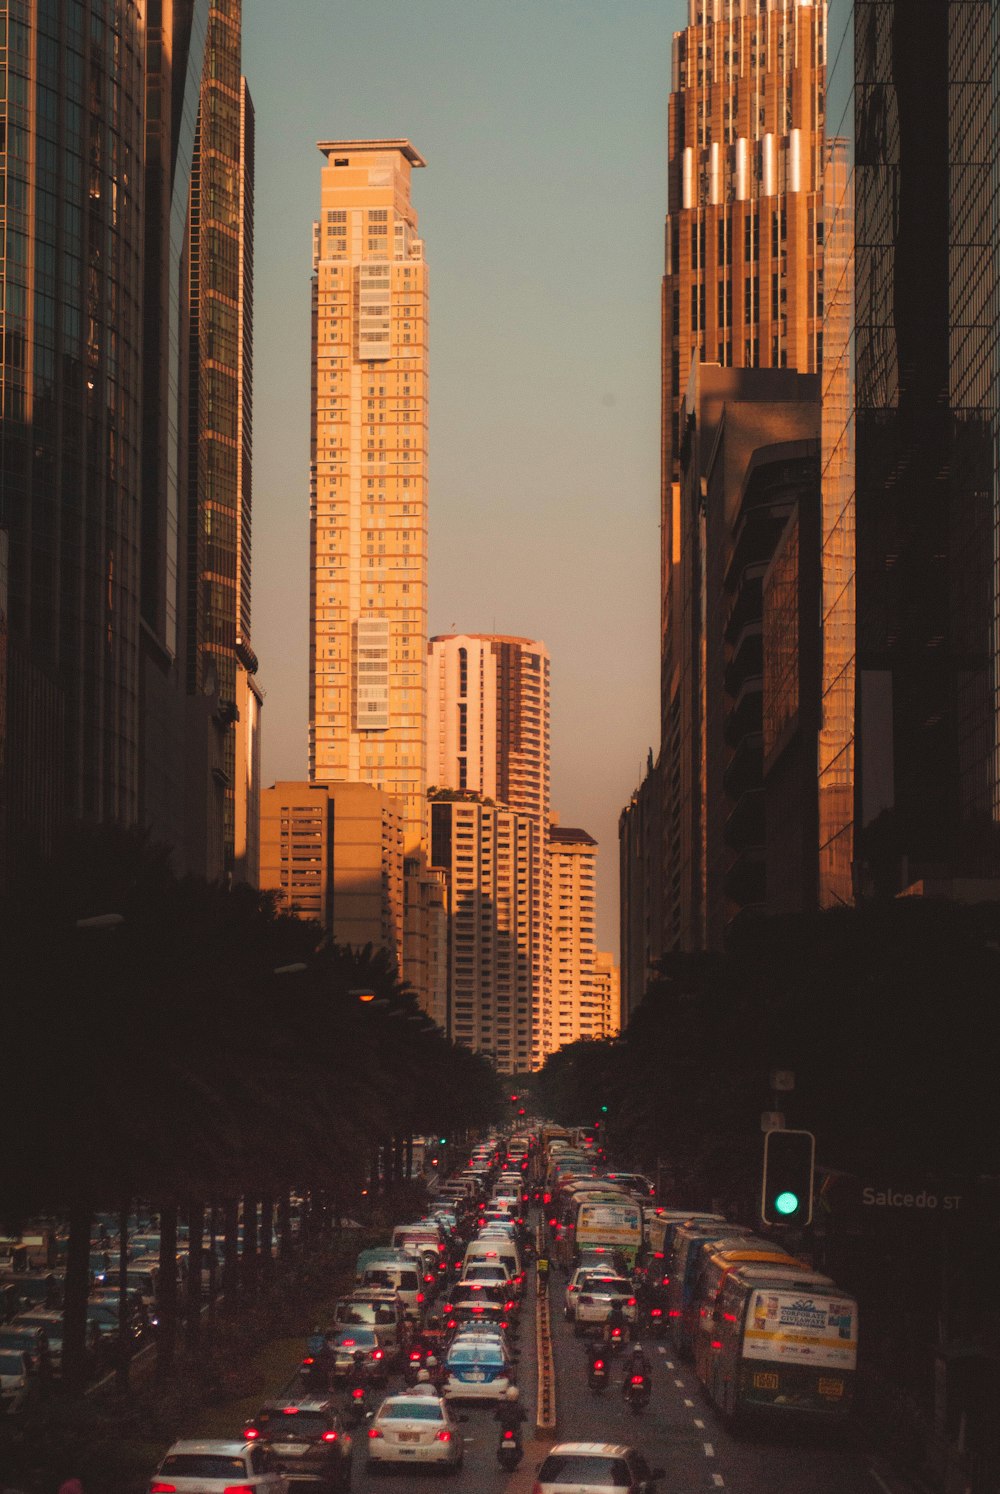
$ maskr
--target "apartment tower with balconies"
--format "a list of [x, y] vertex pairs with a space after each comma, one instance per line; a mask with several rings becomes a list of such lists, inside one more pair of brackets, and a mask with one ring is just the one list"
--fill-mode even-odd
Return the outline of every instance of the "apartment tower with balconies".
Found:
[[321, 213], [314, 230], [311, 470], [311, 566], [309, 704], [309, 780], [364, 782], [392, 796], [402, 807], [407, 857], [419, 856], [424, 838], [426, 773], [427, 521], [427, 268], [410, 193], [412, 171], [426, 163], [407, 139], [322, 142]]

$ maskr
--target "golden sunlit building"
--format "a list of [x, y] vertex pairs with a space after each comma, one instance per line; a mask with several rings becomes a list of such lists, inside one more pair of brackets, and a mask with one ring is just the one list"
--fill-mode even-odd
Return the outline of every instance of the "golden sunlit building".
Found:
[[322, 142], [321, 216], [314, 227], [309, 776], [314, 783], [363, 782], [392, 796], [403, 809], [406, 855], [419, 855], [423, 839], [426, 737], [427, 443], [427, 270], [410, 195], [411, 171], [426, 164], [407, 139]]
[[593, 992], [589, 1011], [584, 1008], [581, 1012], [581, 1035], [602, 1038], [614, 1036], [619, 1032], [621, 1024], [620, 975], [613, 953], [598, 951], [595, 956]]
[[281, 781], [261, 793], [260, 850], [260, 887], [278, 893], [279, 908], [320, 923], [335, 943], [361, 950], [368, 944], [387, 951], [401, 970], [403, 935], [403, 825], [399, 808], [388, 796], [362, 783], [317, 784]]
[[554, 817], [549, 829], [548, 846], [551, 910], [551, 998], [548, 1018], [543, 1031], [544, 1057], [561, 1046], [585, 1036], [606, 1035], [594, 1031], [595, 1008], [596, 934], [595, 930], [597, 842], [585, 830], [559, 826]]

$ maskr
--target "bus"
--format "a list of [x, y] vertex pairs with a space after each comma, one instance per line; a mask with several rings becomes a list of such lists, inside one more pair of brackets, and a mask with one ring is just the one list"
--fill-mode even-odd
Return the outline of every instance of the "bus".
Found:
[[719, 1225], [715, 1223], [694, 1220], [681, 1225], [674, 1231], [672, 1247], [667, 1269], [666, 1304], [671, 1337], [680, 1352], [683, 1340], [681, 1324], [685, 1308], [690, 1301], [694, 1289], [698, 1247], [704, 1242], [713, 1242], [713, 1249], [736, 1248], [740, 1240], [753, 1239], [756, 1245], [761, 1243], [748, 1227], [731, 1224]]
[[[684, 1315], [686, 1341], [694, 1360], [696, 1372], [705, 1384], [712, 1343], [717, 1337], [714, 1325], [715, 1309], [726, 1278], [731, 1271], [738, 1268], [746, 1268], [768, 1273], [770, 1280], [772, 1271], [793, 1281], [803, 1279], [818, 1280], [815, 1271], [803, 1261], [789, 1255], [778, 1245], [763, 1241], [757, 1242], [748, 1238], [745, 1242], [703, 1255], [698, 1266], [691, 1302]], [[833, 1286], [832, 1279], [824, 1278], [826, 1285]]]
[[713, 1309], [709, 1359], [701, 1381], [728, 1424], [738, 1427], [754, 1416], [842, 1421], [850, 1410], [855, 1386], [858, 1331], [858, 1302], [821, 1275], [788, 1273], [776, 1268], [744, 1266], [727, 1273]]
[[577, 1211], [574, 1244], [575, 1252], [598, 1246], [607, 1246], [622, 1253], [630, 1269], [634, 1268], [643, 1246], [643, 1206], [623, 1196], [616, 1201], [611, 1199], [587, 1201], [581, 1201]]

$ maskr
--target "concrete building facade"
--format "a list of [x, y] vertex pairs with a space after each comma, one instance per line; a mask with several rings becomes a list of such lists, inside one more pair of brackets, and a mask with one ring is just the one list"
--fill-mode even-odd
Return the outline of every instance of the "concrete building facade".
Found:
[[403, 818], [399, 806], [381, 791], [361, 783], [318, 784], [283, 780], [262, 791], [260, 822], [260, 887], [277, 892], [281, 908], [319, 923], [335, 943], [362, 950], [368, 944], [387, 951], [402, 975], [404, 904], [403, 875]]
[[315, 783], [359, 782], [384, 791], [403, 806], [406, 855], [420, 855], [424, 839], [426, 774], [427, 402], [427, 268], [410, 193], [412, 170], [426, 164], [408, 140], [399, 139], [322, 142], [321, 213], [314, 230], [311, 474], [311, 553], [309, 702], [309, 779]]
[[600, 1001], [595, 990], [597, 952], [595, 931], [597, 842], [585, 830], [552, 824], [549, 829], [548, 851], [552, 914], [551, 955], [552, 962], [550, 1020], [543, 1031], [544, 1055], [583, 1036], [592, 1036]]
[[726, 367], [815, 371], [822, 365], [824, 224], [826, 0], [689, 0], [689, 26], [674, 35], [668, 133], [669, 187], [662, 317], [661, 653], [661, 744], [657, 764], [663, 820], [663, 950], [685, 947], [691, 931], [682, 927], [682, 822], [687, 793], [683, 764], [690, 757], [679, 687], [685, 661], [684, 583], [674, 578], [686, 565], [679, 486], [685, 436], [683, 403], [692, 367], [707, 362]]
[[595, 958], [592, 1014], [585, 1010], [581, 1011], [581, 1036], [592, 1036], [596, 1039], [612, 1037], [619, 1033], [622, 1024], [619, 968], [613, 952], [597, 951]]
[[525, 1072], [530, 1066], [532, 1050], [532, 984], [530, 954], [533, 944], [533, 881], [535, 824], [531, 818], [504, 807], [486, 803], [470, 792], [440, 792], [430, 801], [430, 864], [445, 875], [448, 946], [448, 1033], [458, 1043], [487, 1055], [501, 1073]]
[[543, 1061], [543, 1032], [548, 1001], [549, 932], [546, 846], [550, 806], [550, 657], [543, 642], [509, 635], [461, 634], [436, 636], [430, 640], [428, 684], [428, 779], [432, 786], [481, 794], [530, 818], [534, 826], [532, 880], [532, 946], [528, 951], [532, 986], [532, 1067]]

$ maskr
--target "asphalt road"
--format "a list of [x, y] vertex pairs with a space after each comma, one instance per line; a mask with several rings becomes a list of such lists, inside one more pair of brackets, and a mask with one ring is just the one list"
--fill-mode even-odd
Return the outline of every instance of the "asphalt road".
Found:
[[555, 1271], [550, 1287], [557, 1384], [558, 1439], [618, 1442], [639, 1448], [651, 1466], [665, 1469], [659, 1494], [698, 1494], [725, 1488], [733, 1494], [880, 1494], [880, 1487], [862, 1453], [839, 1437], [793, 1434], [737, 1438], [727, 1432], [702, 1394], [692, 1366], [681, 1361], [665, 1341], [645, 1340], [643, 1345], [653, 1365], [653, 1393], [649, 1408], [637, 1418], [626, 1406], [621, 1395], [621, 1372], [617, 1360], [611, 1385], [600, 1395], [587, 1389], [585, 1350], [563, 1318], [565, 1278]]

